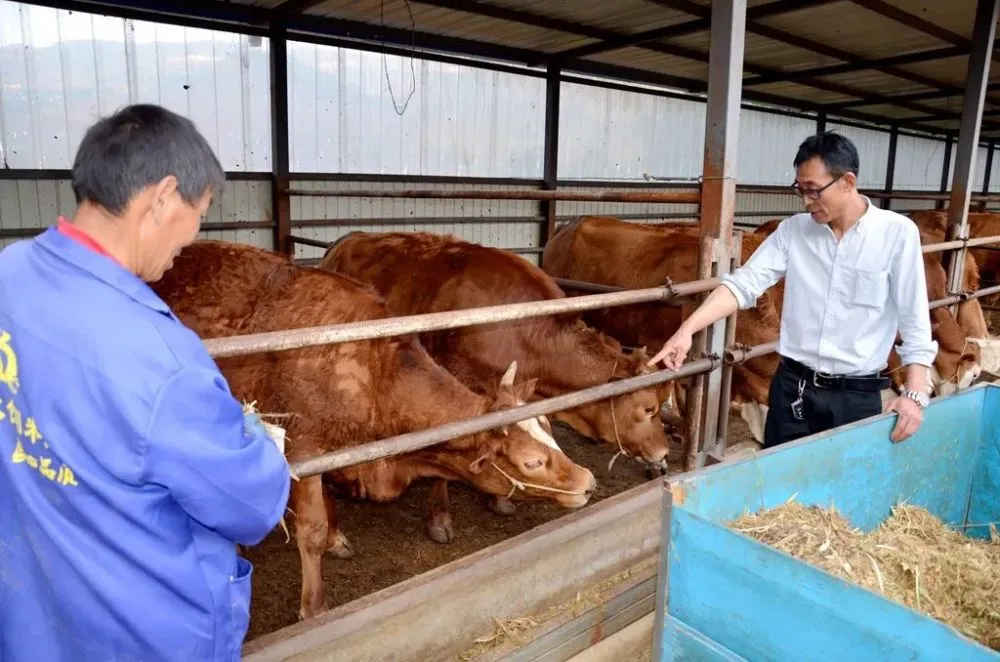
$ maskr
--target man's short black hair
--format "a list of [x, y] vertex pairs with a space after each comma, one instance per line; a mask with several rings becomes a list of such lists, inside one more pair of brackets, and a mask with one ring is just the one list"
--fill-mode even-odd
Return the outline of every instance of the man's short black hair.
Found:
[[859, 156], [855, 145], [846, 137], [833, 132], [820, 132], [802, 141], [794, 160], [794, 167], [797, 168], [803, 163], [814, 157], [819, 157], [825, 165], [832, 176], [839, 176], [851, 171], [856, 177], [859, 172]]
[[88, 129], [77, 151], [72, 170], [72, 185], [78, 204], [86, 200], [100, 205], [115, 215], [122, 214], [133, 197], [143, 189], [170, 175], [176, 176], [179, 196], [189, 205], [195, 205], [208, 189], [217, 194], [225, 183], [225, 173], [208, 143], [190, 120], [160, 106], [149, 104], [137, 104], [128, 106], [107, 117], [101, 119]]

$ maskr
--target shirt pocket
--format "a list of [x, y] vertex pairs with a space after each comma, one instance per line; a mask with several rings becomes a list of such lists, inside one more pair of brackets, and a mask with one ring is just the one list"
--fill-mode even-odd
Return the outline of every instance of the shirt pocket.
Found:
[[880, 308], [884, 306], [888, 298], [889, 290], [889, 273], [888, 269], [874, 270], [853, 268], [848, 271], [853, 279], [853, 294], [851, 302], [862, 307]]
[[237, 555], [235, 572], [230, 578], [229, 584], [230, 602], [230, 633], [235, 659], [239, 660], [242, 645], [248, 629], [250, 617], [251, 589], [251, 580], [253, 572], [253, 566], [249, 561]]

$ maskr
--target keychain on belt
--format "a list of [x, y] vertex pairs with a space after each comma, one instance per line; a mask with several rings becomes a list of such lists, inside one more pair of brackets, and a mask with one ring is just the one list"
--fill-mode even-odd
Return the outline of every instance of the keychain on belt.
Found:
[[804, 420], [803, 401], [803, 394], [806, 383], [806, 380], [800, 379], [798, 387], [798, 398], [790, 404], [793, 416], [797, 420]]

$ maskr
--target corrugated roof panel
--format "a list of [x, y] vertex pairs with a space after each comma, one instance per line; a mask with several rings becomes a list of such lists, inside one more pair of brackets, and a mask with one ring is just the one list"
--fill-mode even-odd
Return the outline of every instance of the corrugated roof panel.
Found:
[[889, 95], [898, 95], [931, 91], [928, 87], [896, 76], [869, 69], [860, 71], [825, 76], [821, 79], [865, 91], [872, 95], [884, 96]]
[[[908, 65], [900, 68], [932, 78], [946, 84], [953, 85], [964, 89], [968, 66], [968, 56], [962, 56]], [[1000, 66], [994, 62], [993, 66]]]
[[490, 0], [489, 4], [522, 10], [626, 34], [632, 34], [689, 21], [695, 18], [683, 12], [678, 11], [644, 0], [617, 0], [613, 3], [605, 0]]
[[616, 65], [641, 69], [664, 74], [693, 78], [701, 80], [707, 79], [708, 71], [708, 64], [690, 59], [676, 56], [662, 54], [634, 47], [630, 47], [599, 54], [587, 58], [598, 61]]
[[951, 31], [967, 39], [971, 39], [975, 17], [975, 2], [943, 2], [939, 0], [881, 0], [886, 4], [897, 8], [931, 23], [938, 27]]
[[[589, 38], [518, 22], [503, 20], [465, 12], [412, 3], [386, 2], [384, 6], [384, 25], [405, 30], [414, 26], [417, 31], [479, 40], [484, 42], [548, 52], [566, 49], [592, 42]], [[322, 16], [368, 22], [378, 25], [380, 20], [381, 0], [358, 0], [354, 2], [331, 2], [315, 8]], [[408, 7], [412, 12], [413, 24]]]
[[755, 86], [754, 90], [794, 98], [806, 99], [814, 103], [836, 103], [852, 101], [855, 97], [836, 93], [805, 86], [794, 82], [777, 82], [764, 85]]
[[807, 11], [791, 14], [772, 16], [760, 20], [762, 24], [781, 29], [794, 35], [857, 54], [870, 59], [893, 56], [901, 53], [944, 46], [941, 41], [922, 32], [917, 31], [849, 2], [840, 2], [812, 8]]

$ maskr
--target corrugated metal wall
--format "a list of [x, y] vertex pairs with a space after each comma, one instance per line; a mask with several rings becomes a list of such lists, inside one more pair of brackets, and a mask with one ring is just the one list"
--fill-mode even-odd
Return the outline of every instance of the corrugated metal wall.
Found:
[[[4, 168], [66, 170], [87, 125], [128, 102], [154, 101], [192, 118], [214, 147], [227, 171], [266, 172], [271, 168], [267, 39], [57, 10], [0, 0], [0, 157]], [[545, 82], [541, 78], [325, 46], [289, 43], [291, 169], [295, 172], [457, 176], [538, 179], [542, 176]], [[567, 185], [581, 179], [618, 183], [657, 180], [697, 180], [702, 170], [705, 112], [702, 102], [565, 82], [560, 117], [559, 179]], [[352, 229], [447, 232], [495, 247], [536, 248], [541, 236], [538, 202], [332, 198], [294, 198], [291, 206], [296, 235], [331, 241]], [[799, 142], [816, 129], [814, 120], [746, 109], [741, 112], [737, 172], [741, 183], [784, 187], [794, 179], [792, 160]], [[58, 213], [72, 213], [73, 200], [67, 181], [3, 180], [0, 171], [0, 229], [40, 228], [52, 223]], [[933, 139], [899, 136], [894, 189], [938, 190], [945, 142]], [[208, 222], [267, 221], [270, 217], [270, 187], [266, 181], [232, 181], [210, 210]], [[559, 202], [556, 210], [561, 221], [582, 214], [609, 214], [645, 221], [696, 217], [697, 206]], [[879, 188], [885, 185], [889, 133], [830, 123], [857, 143], [861, 158], [861, 186]], [[747, 191], [737, 198], [737, 223], [753, 224], [802, 210], [802, 202], [793, 195]], [[204, 235], [271, 246], [270, 230], [213, 231]], [[354, 187], [403, 187], [379, 181], [343, 183], [296, 181], [298, 188]], [[892, 200], [893, 209], [933, 208], [933, 202]], [[990, 176], [992, 190], [1000, 190], [1000, 161]], [[316, 257], [321, 249], [299, 246], [299, 257]], [[977, 172], [983, 173], [987, 148], [980, 148]], [[468, 224], [456, 223], [461, 216], [484, 220]], [[336, 222], [332, 227], [317, 227], [323, 219]]]
[[[55, 223], [59, 215], [71, 215], [76, 205], [70, 181], [65, 179], [7, 180], [0, 179], [0, 230], [41, 230]], [[206, 215], [205, 223], [264, 221], [271, 219], [271, 187], [268, 181], [242, 181], [229, 181]], [[270, 229], [202, 231], [200, 237], [242, 242], [266, 248], [273, 248], [273, 235]], [[13, 243], [14, 239], [0, 239], [0, 248]]]

